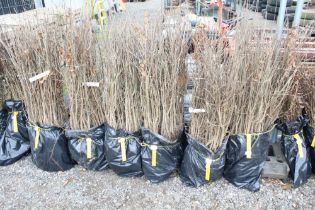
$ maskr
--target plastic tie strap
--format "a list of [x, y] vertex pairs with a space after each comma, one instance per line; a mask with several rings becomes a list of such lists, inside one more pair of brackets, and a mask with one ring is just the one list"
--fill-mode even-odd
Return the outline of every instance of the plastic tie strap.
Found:
[[206, 160], [206, 164], [205, 179], [207, 181], [209, 181], [211, 176], [211, 167], [212, 159], [208, 158]]
[[36, 132], [34, 143], [34, 147], [36, 151], [38, 148], [39, 143], [40, 133], [41, 129], [38, 127], [35, 128]]
[[150, 148], [152, 152], [152, 166], [155, 167], [156, 167], [156, 164], [157, 160], [156, 162], [157, 158], [157, 146], [155, 145], [151, 145]]
[[15, 112], [17, 111], [13, 112], [12, 119], [13, 132], [16, 133], [18, 132], [18, 126], [17, 117], [19, 112]]
[[119, 140], [118, 140], [120, 144], [121, 150], [122, 161], [124, 162], [127, 161], [126, 148], [126, 138], [119, 138]]
[[313, 139], [311, 145], [311, 147], [315, 148], [315, 136], [314, 134]]
[[91, 138], [87, 138], [86, 141], [86, 155], [87, 159], [91, 159], [92, 157], [92, 139]]
[[251, 146], [252, 142], [252, 135], [250, 134], [246, 134], [246, 153], [245, 151], [246, 157], [247, 159], [251, 159], [252, 153], [251, 149], [252, 145]]
[[293, 136], [295, 140], [296, 138], [296, 140], [298, 147], [298, 153], [301, 159], [302, 157], [303, 159], [303, 153], [302, 140], [299, 134], [294, 134]]

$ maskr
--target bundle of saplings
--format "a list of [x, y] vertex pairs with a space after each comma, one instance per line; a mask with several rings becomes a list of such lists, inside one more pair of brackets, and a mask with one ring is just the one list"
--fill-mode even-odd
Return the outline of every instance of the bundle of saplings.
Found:
[[143, 126], [140, 130], [141, 138], [143, 145], [141, 153], [142, 161], [142, 166], [145, 177], [152, 182], [160, 182], [168, 178], [179, 166], [182, 156], [183, 120], [183, 96], [185, 92], [187, 80], [186, 71], [185, 60], [188, 50], [188, 38], [185, 34], [182, 22], [178, 22], [175, 27], [163, 27], [161, 19], [145, 17], [145, 25], [139, 25], [135, 28], [138, 35], [136, 40], [138, 48], [135, 52], [135, 55], [138, 59], [137, 70], [140, 83], [140, 92], [139, 97], [141, 104], [141, 115], [143, 119]]
[[[7, 94], [14, 98], [18, 98], [23, 100], [27, 108], [29, 119], [37, 122], [63, 126], [65, 121], [68, 116], [64, 106], [63, 88], [64, 86], [62, 80], [61, 70], [64, 65], [65, 53], [66, 49], [62, 47], [63, 43], [63, 35], [68, 27], [62, 27], [57, 24], [46, 25], [46, 24], [34, 26], [34, 23], [25, 24], [25, 25], [17, 30], [10, 31], [4, 34], [0, 40], [0, 48], [1, 62], [3, 66], [4, 82]], [[59, 20], [62, 21], [62, 16]]]
[[[282, 120], [287, 127], [283, 129], [285, 129], [287, 133], [299, 134], [299, 135], [302, 142], [301, 146], [306, 146], [309, 154], [313, 172], [315, 172], [315, 151], [314, 130], [315, 108], [315, 99], [314, 95], [315, 89], [315, 79], [314, 68], [311, 62], [307, 62], [307, 58], [301, 58], [306, 61], [297, 66], [299, 69], [294, 79], [294, 84], [291, 89], [291, 91], [287, 98], [287, 102], [283, 108]], [[301, 171], [301, 176], [303, 176], [303, 180], [294, 177], [299, 177], [299, 169], [292, 168], [298, 174], [291, 174], [293, 178], [301, 181], [293, 181], [296, 186], [305, 182], [308, 176], [306, 170]], [[305, 154], [301, 160], [295, 153], [291, 154], [289, 153], [287, 154], [294, 158], [299, 159], [299, 162], [304, 161], [306, 164], [307, 160]], [[297, 144], [292, 143], [291, 152], [296, 152]], [[289, 151], [288, 144], [283, 140], [283, 146], [288, 146], [283, 148]], [[309, 39], [306, 35], [305, 38], [301, 40], [302, 45]], [[289, 142], [292, 141], [292, 135], [291, 138], [287, 137], [282, 137]], [[312, 28], [309, 32], [306, 28], [306, 34], [311, 34], [314, 30]], [[296, 120], [296, 116], [300, 115], [302, 111], [302, 115]], [[296, 128], [295, 133], [289, 129], [293, 129]], [[300, 135], [301, 132], [303, 127], [303, 135]], [[307, 167], [307, 164], [303, 165]], [[294, 163], [290, 163], [294, 165]]]
[[98, 62], [103, 71], [104, 78], [106, 78], [103, 94], [102, 103], [106, 104], [106, 118], [108, 124], [105, 129], [105, 145], [106, 159], [108, 160], [110, 168], [117, 174], [121, 176], [143, 176], [141, 158], [141, 147], [138, 130], [140, 129], [142, 119], [141, 114], [141, 108], [139, 90], [139, 85], [140, 81], [137, 74], [139, 61], [138, 55], [139, 51], [137, 39], [137, 34], [133, 24], [129, 21], [124, 20], [113, 23], [113, 26], [106, 36], [108, 39], [100, 43]]
[[27, 113], [25, 107], [24, 102], [20, 100], [6, 100], [3, 105], [2, 110], [0, 110], [0, 166], [3, 166], [11, 164], [17, 161], [24, 156], [29, 153], [30, 149], [30, 144], [29, 140], [26, 126], [27, 120]]
[[[16, 31], [6, 33], [0, 41], [4, 68], [5, 82], [9, 91], [9, 95], [23, 99], [27, 105], [29, 117], [32, 121], [40, 123], [37, 128], [29, 127], [29, 136], [32, 143], [32, 156], [36, 165], [44, 170], [54, 171], [57, 170], [66, 170], [72, 167], [73, 163], [69, 155], [68, 143], [61, 128], [65, 125], [69, 114], [64, 104], [64, 95], [67, 91], [67, 83], [64, 83], [62, 72], [64, 68], [70, 68], [72, 69], [76, 67], [76, 60], [72, 58], [73, 52], [71, 46], [74, 42], [76, 35], [71, 26], [73, 19], [70, 13], [66, 18], [61, 15], [58, 24], [40, 25], [34, 27], [31, 23]], [[56, 125], [42, 127], [43, 124]], [[35, 142], [38, 142], [35, 147]]]
[[314, 96], [315, 90], [315, 75], [312, 71], [314, 70], [310, 70], [308, 74], [306, 74], [307, 80], [306, 78], [306, 82], [310, 88], [306, 95], [307, 107], [308, 112], [310, 117], [310, 121], [304, 128], [304, 133], [306, 144], [307, 145], [310, 156], [311, 164], [312, 168], [312, 172], [315, 173], [315, 94]]
[[225, 155], [227, 134], [232, 118], [234, 110], [234, 95], [237, 94], [236, 90], [237, 84], [234, 79], [237, 75], [233, 68], [229, 68], [229, 61], [225, 59], [222, 64], [222, 57], [225, 51], [224, 47], [223, 38], [218, 38], [217, 40], [213, 40], [207, 36], [206, 31], [199, 29], [198, 36], [194, 36], [195, 50], [193, 56], [196, 60], [196, 68], [192, 74], [193, 87], [192, 98], [192, 107], [189, 108], [192, 115], [191, 125], [189, 131], [186, 135], [188, 144], [185, 150], [183, 160], [181, 164], [180, 175], [182, 181], [187, 185], [197, 187], [209, 182], [214, 181], [222, 177], [225, 161]]
[[70, 169], [74, 166], [75, 162], [71, 158], [70, 153], [68, 147], [68, 140], [65, 135], [64, 129], [59, 127], [39, 124], [40, 123], [34, 124], [29, 123], [27, 127], [28, 131], [28, 135], [30, 140], [31, 146], [32, 159], [35, 165], [39, 168], [45, 171], [65, 171]]
[[298, 117], [295, 121], [291, 121], [285, 122], [278, 120], [277, 124], [277, 128], [281, 130], [283, 133], [281, 141], [282, 145], [282, 149], [290, 168], [290, 175], [293, 180], [293, 186], [298, 187], [305, 183], [311, 175], [311, 165], [308, 152], [307, 150], [307, 146], [303, 132], [303, 128], [308, 124], [309, 120], [307, 115], [304, 113]]
[[265, 162], [269, 145], [277, 140], [278, 134], [278, 130], [273, 126], [274, 122], [278, 117], [284, 102], [285, 97], [289, 92], [296, 70], [291, 63], [291, 46], [287, 45], [285, 40], [280, 42], [269, 37], [261, 30], [259, 36], [255, 36], [255, 29], [249, 28], [245, 23], [240, 25], [234, 37], [233, 48], [226, 59], [229, 64], [227, 68], [231, 68], [236, 71], [234, 79], [237, 85], [233, 87], [235, 89], [234, 101], [230, 106], [235, 108], [229, 128], [230, 135], [226, 151], [226, 163], [224, 171], [224, 177], [230, 182], [238, 187], [245, 188], [251, 191], [255, 191], [259, 190], [261, 173]]
[[103, 123], [107, 120], [105, 114], [107, 104], [103, 104], [103, 86], [107, 83], [102, 79], [107, 77], [103, 75], [101, 66], [97, 66], [97, 59], [98, 41], [96, 35], [92, 33], [91, 27], [89, 23], [83, 23], [79, 26], [71, 21], [67, 26], [68, 30], [63, 32], [64, 39], [62, 45], [63, 52], [61, 56], [65, 64], [62, 70], [63, 79], [65, 86], [65, 94], [68, 100], [69, 120], [68, 129], [65, 133], [69, 141], [69, 149], [72, 159], [85, 168], [91, 170], [101, 171], [109, 167], [106, 159], [105, 152], [104, 137], [106, 124]]
[[[310, 157], [312, 172], [315, 173], [315, 126], [310, 123], [304, 127], [304, 130], [305, 142], [308, 148], [308, 150]], [[313, 122], [312, 120], [311, 122]]]

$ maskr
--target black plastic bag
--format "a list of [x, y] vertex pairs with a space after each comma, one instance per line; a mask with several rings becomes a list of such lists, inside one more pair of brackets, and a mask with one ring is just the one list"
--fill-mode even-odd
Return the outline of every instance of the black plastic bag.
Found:
[[145, 177], [153, 183], [157, 183], [165, 180], [175, 171], [179, 168], [182, 158], [183, 154], [182, 141], [184, 133], [183, 131], [180, 136], [176, 142], [172, 143], [162, 136], [147, 129], [141, 127], [140, 131], [141, 133], [141, 137], [143, 144], [141, 152], [142, 162], [142, 166]]
[[182, 182], [189, 186], [198, 187], [210, 182], [218, 179], [222, 177], [225, 164], [225, 155], [226, 145], [227, 141], [225, 140], [218, 150], [214, 153], [207, 148], [202, 144], [195, 140], [190, 135], [186, 134], [188, 143], [188, 145], [185, 150], [183, 160], [181, 164], [180, 173], [180, 177]]
[[69, 140], [68, 145], [71, 156], [71, 158], [77, 162], [81, 166], [89, 170], [101, 171], [106, 169], [109, 167], [108, 162], [106, 159], [105, 152], [104, 137], [105, 129], [105, 125], [103, 124], [99, 126], [85, 131], [67, 130], [65, 133], [68, 140]]
[[290, 169], [290, 175], [293, 180], [293, 186], [298, 187], [307, 182], [308, 179], [311, 175], [311, 165], [308, 152], [307, 151], [304, 135], [302, 131], [309, 121], [306, 115], [301, 114], [296, 121], [287, 122], [285, 123], [279, 120], [278, 121], [277, 128], [283, 132], [282, 139], [282, 148]]
[[261, 173], [267, 157], [267, 152], [270, 144], [275, 142], [279, 132], [274, 126], [271, 130], [264, 133], [247, 134], [231, 135], [228, 141], [226, 151], [226, 160], [224, 172], [224, 178], [237, 187], [246, 189], [254, 192], [259, 190], [260, 188]]
[[315, 128], [309, 125], [308, 125], [304, 127], [304, 132], [306, 144], [308, 148], [308, 150], [310, 157], [311, 164], [312, 170], [312, 171], [315, 175]]
[[39, 168], [45, 171], [65, 171], [72, 168], [75, 163], [71, 158], [70, 153], [68, 147], [68, 140], [67, 140], [63, 129], [58, 127], [52, 126], [42, 125], [36, 124], [38, 125], [27, 125], [29, 137], [31, 143], [31, 147], [32, 159], [35, 165]]
[[134, 133], [132, 134], [122, 129], [115, 129], [108, 125], [105, 128], [105, 139], [106, 157], [109, 163], [111, 169], [117, 174], [121, 176], [143, 176], [141, 161], [141, 145], [139, 141], [138, 134]]
[[25, 107], [24, 103], [20, 100], [6, 100], [3, 105], [3, 108], [0, 114], [0, 166], [4, 166], [12, 164], [30, 152], [30, 144], [27, 130], [26, 126], [27, 120], [27, 112], [25, 111]]

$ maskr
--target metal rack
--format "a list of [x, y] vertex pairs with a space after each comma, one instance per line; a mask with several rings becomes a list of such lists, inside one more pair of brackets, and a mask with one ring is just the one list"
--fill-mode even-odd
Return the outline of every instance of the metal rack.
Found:
[[34, 0], [0, 0], [0, 15], [9, 14], [21, 13], [22, 12], [36, 8], [35, 7], [35, 5]]

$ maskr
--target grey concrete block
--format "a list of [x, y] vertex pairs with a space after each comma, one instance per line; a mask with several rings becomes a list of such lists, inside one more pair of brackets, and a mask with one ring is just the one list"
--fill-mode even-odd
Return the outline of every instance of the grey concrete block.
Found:
[[281, 179], [285, 179], [288, 178], [289, 171], [289, 167], [284, 156], [283, 152], [281, 151], [281, 147], [280, 143], [276, 143], [271, 145], [268, 152], [268, 156], [262, 172], [262, 177], [269, 178]]

